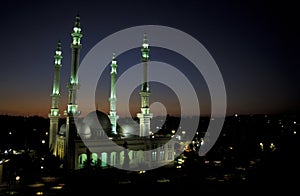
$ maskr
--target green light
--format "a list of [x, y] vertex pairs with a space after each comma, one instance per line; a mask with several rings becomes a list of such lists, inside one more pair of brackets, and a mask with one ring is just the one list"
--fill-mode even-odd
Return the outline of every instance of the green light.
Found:
[[52, 95], [59, 95], [59, 88], [57, 87], [53, 87]]
[[55, 63], [56, 65], [60, 65], [61, 63], [61, 59], [63, 58], [62, 55], [60, 43], [59, 41], [58, 46], [58, 47], [56, 51], [55, 52], [54, 59], [55, 57]]
[[80, 23], [80, 18], [78, 15], [76, 18], [75, 26], [73, 28], [73, 33], [71, 34], [73, 38], [73, 40], [72, 44], [75, 45], [80, 45], [80, 38], [83, 36], [81, 32]]
[[146, 52], [142, 52], [142, 57], [146, 59], [150, 58], [149, 57], [148, 53]]
[[116, 69], [112, 69], [111, 72], [111, 74], [116, 74], [116, 72], [117, 74]]
[[68, 113], [70, 113], [74, 114], [78, 113], [78, 109], [77, 111], [78, 107], [77, 105], [68, 105]]
[[58, 109], [51, 109], [51, 116], [59, 116], [59, 112]]
[[[76, 28], [76, 31], [71, 34], [73, 38], [73, 45], [80, 45], [80, 38], [84, 37], [83, 36], [80, 32], [82, 30], [80, 28], [74, 27], [74, 31]], [[80, 30], [78, 30], [79, 28]]]
[[81, 28], [77, 27], [74, 27], [73, 30], [75, 33], [80, 33], [81, 32]]
[[77, 83], [76, 82], [75, 79], [72, 78], [70, 83], [73, 84]]
[[73, 40], [73, 44], [75, 45], [79, 45], [80, 43], [80, 39], [75, 37]]
[[61, 64], [61, 60], [59, 59], [55, 59], [55, 63], [56, 65], [60, 65]]
[[[148, 44], [146, 44], [144, 42], [143, 47], [141, 50], [142, 54], [142, 58], [146, 60], [150, 59], [149, 58], [149, 53], [150, 49], [148, 47]], [[144, 46], [146, 45], [147, 47], [145, 48]]]
[[145, 43], [143, 43], [142, 47], [143, 45], [143, 48], [148, 48], [149, 44]]
[[53, 89], [53, 95], [59, 95], [60, 94], [58, 89]]
[[148, 108], [141, 108], [142, 114], [150, 114], [150, 109]]
[[117, 62], [115, 53], [113, 53], [113, 55], [111, 63], [111, 74], [115, 73], [116, 75], [117, 71]]

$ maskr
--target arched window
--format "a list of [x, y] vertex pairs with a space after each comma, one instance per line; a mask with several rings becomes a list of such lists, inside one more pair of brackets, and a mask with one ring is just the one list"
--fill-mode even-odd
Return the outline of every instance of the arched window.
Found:
[[120, 154], [120, 165], [123, 165], [124, 163], [124, 151], [121, 151]]
[[102, 152], [101, 155], [101, 165], [102, 167], [106, 167], [107, 165], [107, 153], [106, 152]]
[[140, 150], [137, 152], [138, 162], [140, 165], [144, 160], [144, 155], [142, 150]]
[[87, 155], [85, 154], [80, 154], [78, 157], [78, 168], [80, 169], [84, 167], [84, 164], [87, 159]]
[[165, 152], [166, 151], [162, 150], [160, 152], [160, 159], [161, 161], [165, 159]]
[[152, 157], [152, 161], [156, 161], [157, 159], [157, 152], [156, 151], [152, 151], [151, 156]]
[[111, 166], [115, 166], [116, 164], [116, 154], [117, 156], [116, 152], [112, 152], [110, 155], [110, 164]]
[[97, 153], [92, 153], [91, 158], [92, 160], [91, 161], [93, 165], [96, 165], [98, 161], [98, 157]]
[[168, 151], [168, 160], [172, 160], [173, 159], [172, 152], [173, 151]]

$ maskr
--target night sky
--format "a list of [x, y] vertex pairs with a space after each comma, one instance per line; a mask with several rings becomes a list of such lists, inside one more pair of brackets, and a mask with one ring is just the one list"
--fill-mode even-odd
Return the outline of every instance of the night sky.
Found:
[[[123, 29], [139, 25], [162, 25], [176, 28], [187, 33], [195, 38], [204, 45], [216, 62], [224, 79], [227, 95], [227, 114], [231, 115], [235, 113], [244, 114], [299, 112], [300, 106], [300, 84], [299, 80], [300, 72], [299, 56], [300, 34], [299, 25], [300, 13], [294, 1], [283, 1], [279, 2], [271, 1], [202, 1], [198, 0], [172, 1], [118, 1], [114, 0], [96, 1], [85, 0], [61, 1], [25, 1], [3, 0], [0, 7], [1, 29], [0, 35], [1, 44], [0, 51], [1, 57], [0, 88], [1, 92], [0, 103], [0, 114], [25, 115], [36, 115], [47, 116], [51, 106], [51, 99], [50, 95], [52, 91], [54, 55], [58, 40], [62, 42], [63, 59], [61, 73], [61, 113], [66, 109], [67, 85], [69, 78], [71, 62], [71, 34], [76, 14], [80, 15], [83, 35], [82, 42], [81, 59], [101, 40], [111, 34]], [[162, 51], [153, 47], [150, 52], [150, 59], [174, 64], [185, 73], [195, 87], [199, 99], [201, 110], [205, 113], [209, 113], [210, 107], [209, 94], [201, 74], [196, 74], [192, 66], [184, 59], [178, 57], [170, 51]], [[153, 83], [151, 87], [153, 100], [160, 98], [161, 102], [166, 104], [167, 112], [175, 114], [178, 107], [178, 100], [174, 96], [174, 92], [165, 86]], [[108, 112], [109, 83], [109, 69], [106, 69], [108, 77], [104, 76], [99, 79], [99, 90], [96, 102], [102, 111]], [[118, 56], [119, 74], [131, 66], [140, 62], [140, 49]], [[138, 109], [139, 95], [131, 99], [132, 112]], [[118, 99], [120, 106], [122, 101]], [[151, 48], [151, 37], [149, 43]]]

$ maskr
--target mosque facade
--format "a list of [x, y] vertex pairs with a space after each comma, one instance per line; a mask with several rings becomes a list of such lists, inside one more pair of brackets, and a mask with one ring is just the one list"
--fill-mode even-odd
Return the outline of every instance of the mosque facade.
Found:
[[65, 123], [60, 126], [59, 121], [61, 119], [59, 106], [60, 92], [60, 72], [62, 65], [62, 55], [61, 44], [59, 41], [54, 57], [54, 74], [53, 87], [51, 97], [52, 101], [49, 116], [50, 121], [49, 134], [49, 147], [53, 154], [63, 160], [63, 167], [67, 170], [75, 170], [83, 168], [88, 164], [104, 168], [114, 167], [132, 170], [145, 170], [167, 164], [171, 164], [175, 157], [174, 144], [171, 139], [170, 135], [156, 137], [151, 130], [151, 120], [154, 115], [150, 112], [149, 101], [151, 93], [147, 76], [148, 72], [149, 53], [150, 49], [146, 35], [144, 37], [141, 48], [142, 70], [142, 82], [141, 89], [139, 93], [141, 98], [141, 107], [140, 112], [136, 116], [139, 120], [139, 126], [131, 126], [131, 132], [136, 134], [124, 134], [121, 130], [126, 129], [118, 124], [119, 118], [117, 114], [117, 101], [116, 88], [117, 68], [118, 66], [115, 53], [113, 55], [111, 65], [111, 81], [110, 96], [108, 100], [110, 104], [110, 108], [109, 115], [99, 110], [92, 111], [82, 118], [80, 115], [80, 107], [77, 103], [77, 94], [79, 90], [79, 85], [77, 72], [80, 60], [81, 39], [83, 36], [80, 24], [80, 17], [76, 15], [76, 21], [71, 34], [72, 38], [71, 48], [72, 52], [71, 68], [69, 84], [67, 85], [68, 91], [68, 99], [67, 108], [64, 112], [65, 118]]

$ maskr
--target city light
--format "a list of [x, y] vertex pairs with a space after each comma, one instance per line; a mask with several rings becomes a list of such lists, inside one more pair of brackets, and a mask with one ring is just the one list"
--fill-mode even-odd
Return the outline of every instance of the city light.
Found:
[[264, 150], [264, 146], [262, 142], [259, 143], [261, 150]]

